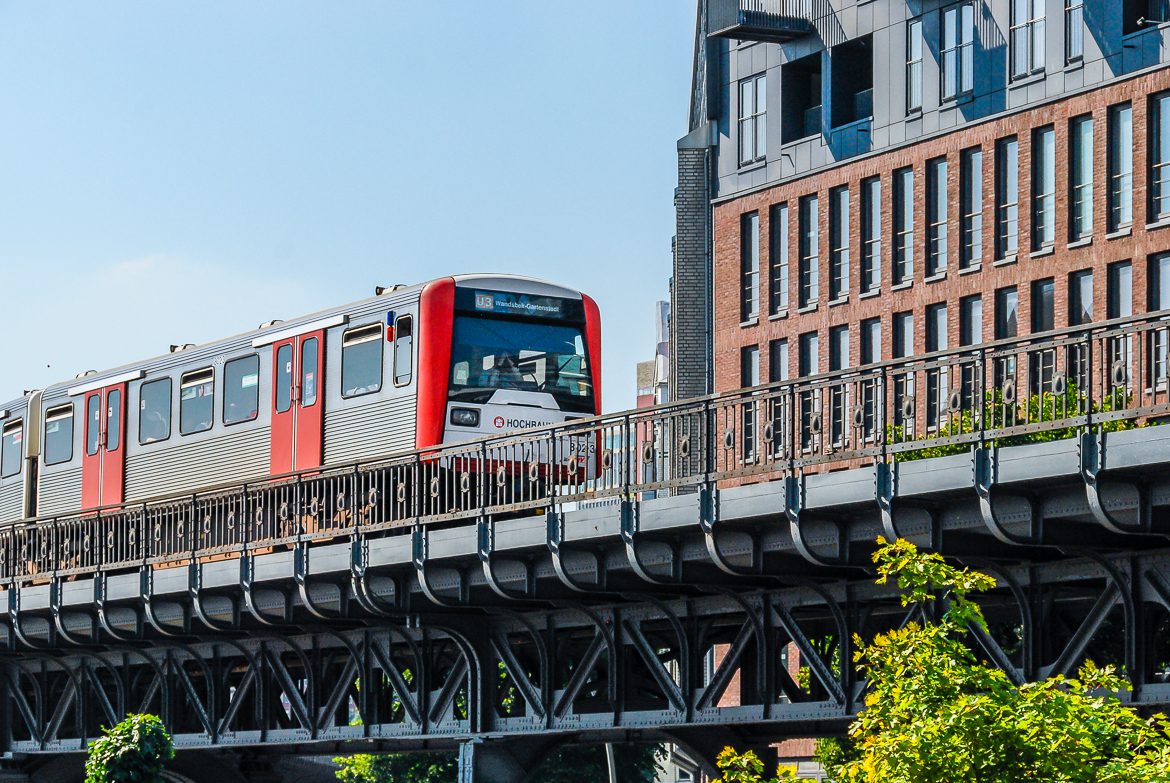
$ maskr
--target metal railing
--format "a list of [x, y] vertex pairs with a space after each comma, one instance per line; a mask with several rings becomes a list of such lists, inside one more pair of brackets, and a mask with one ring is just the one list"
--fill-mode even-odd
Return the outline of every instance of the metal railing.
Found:
[[0, 583], [35, 582], [49, 578], [236, 556], [296, 544], [358, 535], [375, 536], [446, 521], [513, 514], [606, 497], [633, 498], [644, 492], [671, 492], [710, 483], [773, 479], [795, 474], [936, 455], [981, 444], [1069, 437], [1090, 427], [1133, 427], [1170, 413], [1170, 310], [1137, 317], [953, 350], [499, 436], [121, 506], [17, 522], [0, 527]]
[[737, 33], [748, 39], [755, 38], [759, 33], [766, 37], [776, 35], [786, 38], [810, 33], [813, 29], [813, 0], [708, 0], [708, 29], [711, 35], [729, 35], [738, 37]]

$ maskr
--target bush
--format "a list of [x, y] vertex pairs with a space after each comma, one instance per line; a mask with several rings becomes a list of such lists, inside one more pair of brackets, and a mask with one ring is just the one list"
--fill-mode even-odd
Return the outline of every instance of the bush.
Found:
[[174, 748], [172, 740], [161, 720], [154, 715], [130, 715], [112, 729], [107, 729], [102, 737], [90, 744], [85, 767], [86, 774], [85, 783], [163, 783], [162, 773], [165, 763], [174, 757]]

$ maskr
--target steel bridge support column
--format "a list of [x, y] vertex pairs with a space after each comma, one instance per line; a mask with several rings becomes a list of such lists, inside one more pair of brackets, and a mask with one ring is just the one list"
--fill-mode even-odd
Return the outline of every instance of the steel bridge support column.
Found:
[[548, 741], [535, 743], [522, 740], [512, 740], [473, 738], [460, 745], [458, 760], [458, 783], [524, 783], [550, 750]]

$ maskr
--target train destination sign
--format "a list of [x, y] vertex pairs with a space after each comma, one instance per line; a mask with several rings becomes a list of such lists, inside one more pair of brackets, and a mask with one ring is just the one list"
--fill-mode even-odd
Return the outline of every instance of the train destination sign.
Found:
[[509, 292], [476, 290], [459, 292], [458, 309], [484, 313], [564, 320], [579, 320], [583, 318], [583, 309], [580, 301], [566, 299], [558, 297], [532, 295]]

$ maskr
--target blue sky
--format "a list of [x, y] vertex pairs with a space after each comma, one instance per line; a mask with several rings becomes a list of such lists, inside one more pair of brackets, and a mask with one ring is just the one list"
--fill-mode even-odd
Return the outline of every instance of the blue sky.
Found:
[[377, 2], [349, 0], [311, 2], [0, 2], [0, 287], [4, 301], [0, 401], [91, 368], [109, 367], [164, 352], [170, 343], [202, 342], [253, 328], [259, 323], [365, 297], [375, 286], [470, 271], [502, 271], [543, 277], [591, 292], [602, 306], [606, 409], [628, 407], [634, 400], [634, 363], [654, 354], [653, 302], [668, 295], [676, 139], [685, 133], [694, 12], [692, 0]]

